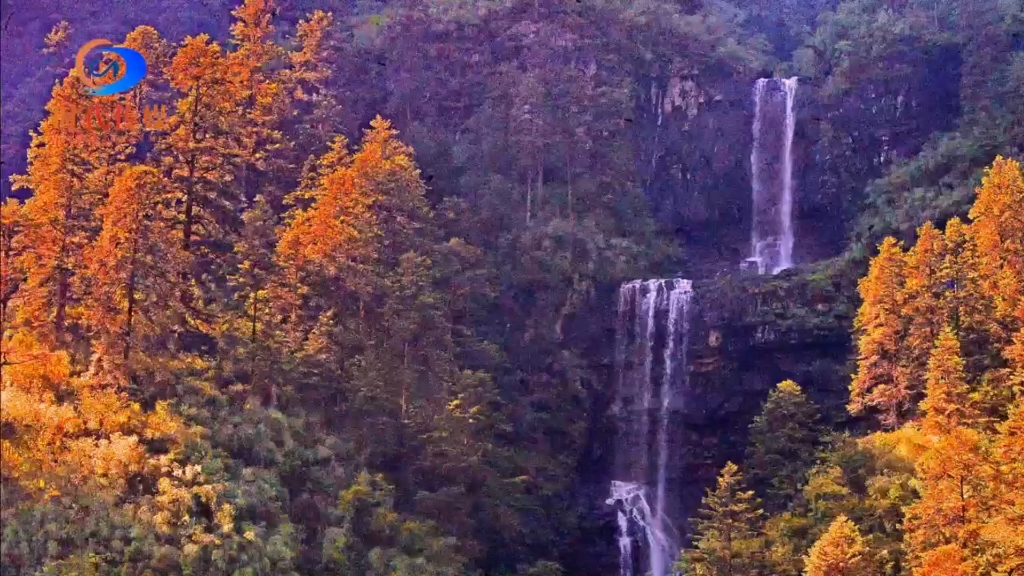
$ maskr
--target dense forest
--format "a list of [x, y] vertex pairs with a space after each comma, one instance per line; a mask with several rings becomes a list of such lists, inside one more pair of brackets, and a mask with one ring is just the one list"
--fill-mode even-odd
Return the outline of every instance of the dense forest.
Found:
[[[726, 440], [706, 444], [693, 488], [703, 493], [676, 565], [687, 576], [1024, 576], [1024, 3], [1020, 0], [557, 0], [136, 0], [3, 0], [0, 267], [0, 574], [503, 576], [608, 575], [618, 571], [614, 513], [605, 507], [616, 287], [627, 280], [656, 277], [721, 278], [720, 307], [778, 291], [790, 304], [757, 325], [809, 334], [775, 359], [771, 389], [749, 391], [732, 364], [700, 357], [722, 393], [753, 403], [710, 425]], [[797, 267], [769, 280], [738, 277], [750, 230], [750, 94], [755, 78], [798, 75]], [[125, 95], [89, 96], [74, 65], [76, 50], [91, 38], [107, 38], [146, 56], [147, 78]], [[152, 107], [167, 109], [166, 123], [143, 122]]]

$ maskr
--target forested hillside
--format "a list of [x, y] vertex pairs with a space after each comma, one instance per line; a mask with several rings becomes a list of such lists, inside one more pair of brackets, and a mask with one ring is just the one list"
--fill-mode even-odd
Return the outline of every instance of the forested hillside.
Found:
[[[800, 267], [763, 290], [787, 295], [807, 336], [779, 373], [830, 373], [743, 399], [764, 406], [759, 417], [708, 423], [731, 441], [702, 447], [714, 473], [730, 458], [715, 486], [694, 475], [694, 490], [710, 489], [678, 564], [685, 575], [1012, 576], [1024, 571], [1024, 406], [1024, 7], [1021, 0], [832, 0], [734, 3], [709, 0], [274, 0], [3, 1], [0, 328], [1, 574], [246, 575], [608, 575], [618, 570], [614, 514], [606, 508], [616, 287], [625, 280], [654, 277], [733, 278], [750, 240], [751, 85], [759, 76], [799, 75], [796, 223]], [[144, 54], [149, 75], [126, 96], [87, 96], [73, 63], [77, 49], [91, 38], [107, 38]], [[742, 396], [738, 367], [708, 357], [720, 394]], [[839, 377], [844, 398], [823, 406], [811, 400]], [[161, 127], [142, 122], [153, 105], [170, 114]], [[822, 311], [821, 291], [851, 313]], [[815, 358], [825, 333], [835, 357]], [[708, 295], [741, 308], [735, 291]], [[754, 294], [740, 279], [728, 289]]]

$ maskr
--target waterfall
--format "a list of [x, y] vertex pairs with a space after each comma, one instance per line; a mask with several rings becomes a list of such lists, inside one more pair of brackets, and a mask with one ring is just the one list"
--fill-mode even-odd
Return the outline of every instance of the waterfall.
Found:
[[744, 264], [756, 267], [760, 274], [775, 273], [792, 267], [792, 252], [794, 241], [792, 226], [792, 147], [795, 124], [793, 107], [797, 86], [797, 77], [786, 79], [769, 78], [756, 80], [754, 89], [755, 117], [753, 127], [753, 146], [751, 156], [753, 207], [752, 232], [752, 255]]
[[[689, 280], [676, 279], [633, 280], [620, 287], [617, 313], [615, 370], [617, 390], [613, 409], [619, 425], [614, 475], [608, 504], [618, 505], [620, 576], [637, 576], [648, 572], [653, 576], [668, 576], [678, 553], [678, 536], [671, 517], [672, 505], [666, 479], [669, 475], [671, 447], [669, 418], [680, 399], [675, 395], [686, 383], [686, 358], [692, 285]], [[647, 551], [646, 557], [634, 553], [634, 531]]]

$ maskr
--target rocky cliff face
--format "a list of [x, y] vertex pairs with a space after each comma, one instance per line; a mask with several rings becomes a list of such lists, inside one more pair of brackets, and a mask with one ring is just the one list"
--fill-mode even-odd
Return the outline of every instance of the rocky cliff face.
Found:
[[687, 250], [696, 268], [691, 275], [697, 277], [713, 275], [728, 261], [737, 264], [747, 256], [751, 215], [751, 194], [749, 161], [752, 138], [753, 109], [751, 99], [752, 78], [713, 77], [686, 74], [677, 76], [642, 79], [638, 81], [637, 115], [638, 165], [644, 187], [658, 221], [664, 226], [674, 231]]
[[[802, 70], [786, 70], [786, 74], [800, 77], [795, 105], [796, 123], [793, 151], [795, 262], [810, 263], [834, 257], [843, 251], [865, 198], [865, 186], [896, 162], [915, 156], [933, 134], [952, 129], [959, 115], [960, 53], [954, 46], [937, 46], [924, 51], [907, 50], [900, 59], [901, 75], [886, 74], [848, 87], [833, 78], [829, 69], [814, 72], [825, 77], [806, 76]], [[709, 68], [699, 74], [693, 71], [648, 76], [636, 79], [636, 115], [637, 163], [643, 186], [660, 224], [674, 231], [688, 254], [686, 277], [705, 278], [731, 272], [749, 253], [751, 210], [750, 160], [754, 112], [753, 91], [755, 77], [737, 77], [733, 73]], [[757, 76], [772, 76], [768, 70]]]
[[[936, 51], [908, 56], [912, 73], [846, 87], [813, 78], [801, 78], [795, 106], [797, 116], [793, 150], [795, 268], [773, 277], [748, 276], [738, 270], [740, 262], [749, 255], [752, 212], [750, 167], [754, 110], [752, 91], [755, 79], [715, 73], [714, 68], [651, 75], [637, 80], [635, 126], [637, 163], [643, 186], [659, 223], [676, 233], [686, 255], [680, 271], [652, 271], [651, 276], [695, 278], [684, 389], [678, 390], [669, 417], [667, 485], [678, 530], [684, 534], [704, 492], [727, 460], [741, 461], [748, 429], [772, 387], [786, 378], [797, 381], [831, 421], [848, 419], [845, 407], [852, 356], [850, 332], [856, 308], [856, 280], [863, 271], [858, 263], [840, 258], [864, 198], [864, 187], [893, 163], [915, 155], [934, 132], [950, 129], [958, 114], [957, 54]], [[612, 416], [593, 446], [610, 470], [617, 424]], [[601, 510], [609, 539], [616, 530], [610, 508]], [[935, 78], [954, 93], [935, 91], [932, 85]], [[601, 478], [599, 491], [606, 490], [608, 478]]]
[[[675, 390], [668, 411], [665, 491], [669, 496], [665, 505], [680, 536], [689, 532], [689, 520], [699, 505], [705, 488], [712, 484], [725, 461], [742, 462], [748, 426], [757, 415], [770, 390], [781, 380], [793, 379], [802, 385], [830, 421], [844, 420], [852, 342], [849, 337], [855, 306], [851, 298], [859, 271], [854, 262], [837, 260], [811, 267], [789, 270], [775, 276], [732, 275], [712, 280], [695, 281], [685, 325], [686, 334], [676, 340], [686, 342], [686, 354], [676, 354], [685, 364], [681, 372], [676, 366]], [[650, 331], [650, 343], [636, 335], [647, 330], [646, 308], [637, 307], [643, 314], [627, 314], [629, 321], [621, 324], [639, 354], [626, 374], [632, 378], [648, 357], [649, 376], [641, 382], [660, 390], [667, 374], [662, 358], [671, 353], [666, 337], [673, 332], [661, 325], [669, 314], [663, 310], [649, 316], [660, 323]], [[617, 434], [614, 446], [616, 464], [658, 451], [654, 445], [660, 441], [654, 431], [648, 434], [646, 446], [636, 431], [639, 423], [656, 432], [660, 409], [653, 405], [650, 410], [616, 414], [613, 419]], [[645, 388], [628, 381], [618, 395], [633, 401]], [[653, 494], [654, 474], [636, 481], [647, 481]]]
[[786, 271], [774, 277], [756, 276], [734, 276], [722, 279], [695, 282], [695, 300], [690, 336], [688, 392], [680, 401], [680, 424], [679, 489], [680, 507], [692, 513], [699, 504], [704, 487], [711, 486], [725, 461], [741, 461], [746, 444], [746, 432], [774, 385], [788, 378], [798, 382], [821, 408], [827, 420], [844, 420], [852, 352], [850, 334], [855, 307], [853, 297], [858, 269], [848, 262], [837, 260], [814, 267]]

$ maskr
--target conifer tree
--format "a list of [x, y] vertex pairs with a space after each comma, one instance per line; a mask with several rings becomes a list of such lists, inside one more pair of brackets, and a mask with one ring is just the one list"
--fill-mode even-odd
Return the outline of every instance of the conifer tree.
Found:
[[745, 462], [750, 483], [764, 490], [766, 510], [775, 511], [783, 509], [799, 491], [815, 459], [819, 438], [818, 411], [812, 402], [808, 400], [799, 386], [790, 379], [780, 383], [770, 394], [761, 414], [756, 417], [750, 428], [749, 446]]
[[180, 94], [166, 135], [158, 141], [157, 153], [172, 190], [179, 198], [178, 226], [180, 226], [179, 238], [182, 248], [198, 258], [197, 262], [209, 267], [224, 259], [239, 225], [238, 210], [242, 203], [242, 192], [235, 179], [236, 168], [242, 160], [244, 150], [241, 107], [244, 97], [244, 87], [239, 82], [238, 72], [217, 44], [205, 34], [188, 38], [177, 51], [165, 73], [171, 87]]
[[943, 263], [946, 255], [945, 237], [930, 221], [918, 228], [916, 244], [907, 252], [906, 259], [903, 316], [909, 320], [905, 340], [900, 344], [903, 351], [901, 372], [908, 381], [908, 386], [914, 393], [913, 403], [918, 401], [925, 388], [923, 377], [927, 370], [929, 354], [944, 326], [950, 321], [946, 295], [949, 282]]
[[730, 462], [722, 470], [714, 490], [709, 489], [705, 496], [695, 524], [693, 548], [684, 551], [681, 564], [685, 567], [687, 575], [704, 576], [756, 576], [764, 574], [764, 563], [765, 543], [761, 530], [763, 513], [753, 491], [743, 491], [743, 479], [737, 466]]
[[832, 523], [828, 529], [812, 546], [805, 560], [805, 576], [869, 576], [875, 572], [869, 552], [856, 525], [844, 515], [840, 515]]
[[983, 288], [994, 300], [994, 312], [997, 319], [992, 327], [995, 345], [1005, 345], [1024, 325], [1015, 314], [1024, 299], [1024, 174], [1021, 166], [1017, 161], [999, 156], [987, 170], [970, 213], [971, 220], [970, 235], [976, 247], [979, 272], [984, 279]]
[[340, 130], [343, 114], [337, 93], [339, 88], [330, 85], [331, 78], [341, 66], [341, 56], [348, 47], [343, 45], [338, 35], [333, 15], [317, 10], [298, 23], [296, 34], [298, 47], [287, 55], [291, 68], [286, 72], [284, 81], [293, 94], [293, 105], [302, 120], [292, 129], [291, 139], [296, 143], [295, 149], [304, 151], [321, 149], [328, 145]]
[[[237, 352], [246, 358], [249, 384], [259, 389], [266, 400], [272, 404], [276, 402], [277, 392], [276, 381], [280, 379], [273, 377], [270, 363], [280, 350], [279, 332], [272, 300], [272, 295], [278, 272], [274, 256], [276, 244], [276, 218], [269, 204], [262, 196], [258, 196], [243, 216], [244, 223], [235, 251], [236, 262], [234, 274], [228, 278], [238, 307], [233, 315], [233, 334], [245, 343]], [[280, 287], [277, 293], [287, 291], [288, 287]]]
[[188, 257], [174, 237], [164, 184], [159, 173], [151, 167], [132, 166], [116, 179], [105, 204], [99, 212], [103, 220], [103, 227], [97, 241], [85, 251], [86, 274], [92, 296], [85, 306], [85, 318], [97, 337], [97, 351], [107, 362], [128, 364], [134, 350], [138, 361], [145, 359], [148, 364], [165, 355], [175, 319], [174, 310], [182, 275], [190, 265]]
[[981, 531], [982, 544], [981, 548], [985, 551], [984, 562], [995, 573], [1013, 574], [1024, 569], [1024, 400], [1020, 396], [1010, 410], [1008, 419], [999, 425], [993, 448], [991, 465], [988, 469], [987, 483], [994, 488], [990, 495], [994, 500], [990, 503], [992, 515]]
[[990, 458], [988, 440], [981, 432], [970, 428], [956, 427], [939, 437], [921, 457], [916, 465], [916, 477], [919, 484], [920, 498], [906, 509], [906, 546], [912, 566], [919, 567], [929, 551], [947, 545], [957, 545], [970, 557], [982, 558], [984, 549], [980, 536], [981, 529], [990, 521], [994, 492], [1001, 488], [990, 483], [985, 472]]
[[280, 206], [280, 190], [282, 186], [291, 187], [292, 181], [288, 178], [285, 148], [289, 146], [281, 131], [282, 122], [288, 115], [289, 102], [285, 91], [284, 76], [280, 64], [285, 51], [275, 42], [275, 28], [273, 21], [277, 9], [273, 0], [246, 0], [231, 12], [236, 20], [231, 26], [232, 42], [237, 48], [227, 56], [240, 91], [239, 98], [245, 120], [237, 126], [242, 149], [239, 179], [246, 199], [261, 195], [272, 201], [272, 206]]
[[922, 421], [922, 427], [926, 432], [944, 434], [959, 426], [969, 426], [976, 423], [977, 415], [972, 406], [963, 368], [963, 362], [960, 356], [960, 346], [952, 330], [947, 327], [940, 334], [930, 355], [926, 377], [926, 396], [919, 406], [925, 414]]
[[979, 251], [971, 237], [970, 227], [958, 218], [954, 218], [947, 222], [945, 230], [946, 256], [943, 265], [943, 273], [947, 282], [946, 297], [950, 326], [960, 341], [966, 370], [970, 374], [980, 374], [991, 366], [991, 354], [994, 344], [991, 339], [994, 317], [992, 305], [992, 295], [985, 291], [983, 282], [984, 272], [979, 266]]
[[[83, 250], [99, 234], [100, 222], [95, 212], [102, 203], [119, 163], [127, 159], [140, 135], [140, 126], [133, 119], [130, 100], [116, 102], [114, 97], [86, 96], [75, 71], [53, 88], [53, 97], [47, 105], [47, 114], [29, 152], [28, 174], [13, 178], [15, 188], [29, 188], [34, 193], [23, 208], [25, 249], [19, 260], [27, 275], [21, 290], [22, 302], [19, 311], [19, 324], [36, 332], [45, 343], [66, 343], [68, 328], [78, 325], [78, 307], [86, 296], [76, 274], [83, 269]], [[121, 122], [112, 123], [114, 106], [121, 106]]]
[[855, 320], [858, 351], [858, 366], [851, 385], [850, 411], [856, 414], [871, 408], [880, 411], [883, 424], [892, 428], [900, 423], [908, 409], [913, 394], [901, 369], [901, 342], [905, 334], [901, 312], [904, 305], [905, 255], [899, 243], [894, 238], [887, 238], [879, 247], [879, 253], [871, 262], [867, 275], [859, 281], [859, 287], [862, 303]]
[[379, 475], [372, 475], [363, 471], [357, 477], [351, 486], [341, 493], [338, 500], [338, 508], [343, 518], [341, 527], [330, 529], [325, 539], [322, 572], [336, 574], [364, 574], [370, 576], [416, 576], [422, 574], [437, 576], [458, 576], [465, 573], [464, 560], [454, 549], [455, 539], [440, 534], [432, 524], [407, 518], [395, 510], [395, 489]]
[[1002, 417], [1012, 401], [1011, 391], [1024, 389], [1024, 247], [1024, 171], [1018, 161], [999, 157], [987, 171], [970, 214], [972, 221], [969, 233], [978, 255], [978, 264], [984, 292], [992, 301], [992, 319], [988, 326], [992, 349], [1001, 350], [1001, 356], [1010, 364], [1005, 367], [994, 363], [980, 392], [987, 397], [988, 411]]
[[290, 200], [297, 207], [286, 216], [287, 222], [281, 233], [277, 256], [288, 280], [296, 282], [302, 291], [314, 293], [334, 307], [356, 306], [346, 312], [357, 310], [361, 299], [364, 303], [359, 319], [365, 322], [368, 311], [365, 305], [373, 292], [380, 289], [384, 275], [398, 266], [402, 257], [410, 251], [426, 256], [430, 251], [433, 233], [427, 224], [430, 214], [424, 195], [425, 187], [414, 164], [411, 149], [396, 138], [397, 133], [388, 122], [379, 117], [371, 123], [358, 150], [353, 154], [348, 153], [345, 138], [338, 138], [320, 161], [316, 171], [309, 174], [304, 185]]
[[[8, 198], [0, 206], [0, 339], [6, 335], [9, 322], [14, 314], [14, 300], [19, 287], [23, 280], [23, 272], [16, 263], [23, 249], [22, 238], [18, 237], [22, 227], [22, 205], [17, 199]], [[0, 357], [0, 364], [4, 363], [2, 357]]]

